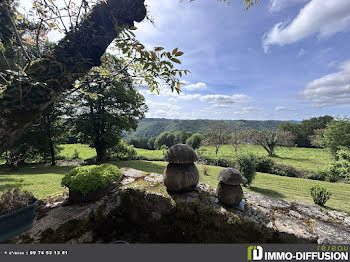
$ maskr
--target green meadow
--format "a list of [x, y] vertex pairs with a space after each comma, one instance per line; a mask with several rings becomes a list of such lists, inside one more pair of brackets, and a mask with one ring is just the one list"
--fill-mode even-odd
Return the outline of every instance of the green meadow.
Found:
[[[262, 173], [257, 173], [256, 177], [250, 189], [244, 188], [245, 192], [254, 192], [290, 201], [294, 201], [313, 204], [309, 189], [313, 186], [317, 184], [326, 188], [332, 195], [330, 199], [326, 204], [326, 208], [340, 210], [350, 212], [350, 184], [333, 183], [306, 179], [285, 177]], [[14, 188], [21, 182], [24, 189], [33, 193], [40, 199], [53, 195], [64, 192], [65, 190], [60, 183], [63, 176], [67, 172], [74, 167], [68, 166], [60, 166], [54, 167], [38, 165], [24, 167], [15, 171], [0, 166], [0, 195], [7, 189]], [[162, 173], [167, 164], [166, 162], [158, 161], [152, 161], [135, 160], [129, 161], [114, 162], [121, 168], [126, 167], [134, 168], [148, 172]], [[214, 187], [218, 184], [216, 178], [222, 167], [208, 166], [198, 165], [201, 181]], [[204, 174], [205, 169], [208, 171]]]
[[[330, 163], [331, 159], [331, 155], [326, 151], [322, 149], [311, 148], [287, 147], [278, 147], [276, 150], [276, 157], [269, 157], [277, 163], [288, 165], [292, 166], [298, 169], [311, 171], [322, 170]], [[212, 158], [226, 158], [230, 159], [234, 158], [237, 154], [245, 154], [250, 153], [254, 154], [258, 156], [264, 156], [268, 157], [267, 153], [262, 147], [258, 146], [250, 145], [246, 145], [240, 146], [236, 153], [232, 145], [225, 145], [220, 147], [217, 157], [215, 154], [215, 148], [212, 146], [204, 146], [197, 150], [197, 154]], [[163, 150], [152, 150], [140, 149], [136, 148], [137, 154], [145, 159], [153, 160], [157, 159], [161, 160], [163, 157]]]

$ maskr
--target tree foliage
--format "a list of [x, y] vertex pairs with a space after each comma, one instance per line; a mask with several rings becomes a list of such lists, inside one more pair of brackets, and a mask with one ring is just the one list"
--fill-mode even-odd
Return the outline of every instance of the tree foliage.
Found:
[[91, 70], [81, 83], [80, 87], [82, 92], [78, 92], [72, 96], [71, 100], [77, 104], [75, 130], [82, 142], [91, 144], [96, 150], [98, 163], [106, 160], [107, 149], [114, 147], [119, 144], [121, 134], [124, 130], [128, 131], [137, 128], [138, 119], [143, 118], [147, 108], [143, 96], [137, 92], [130, 79], [124, 78], [120, 80], [114, 77], [109, 72], [114, 70], [119, 67], [119, 62], [117, 58], [111, 55], [107, 55], [103, 59], [102, 65]]
[[277, 146], [294, 146], [294, 139], [295, 139], [292, 133], [291, 132], [283, 131], [277, 130], [279, 131], [251, 131], [249, 135], [251, 143], [262, 146], [267, 152], [268, 152], [269, 156], [275, 156], [275, 150]]
[[320, 130], [326, 128], [327, 124], [333, 120], [333, 117], [328, 115], [318, 117], [314, 117], [309, 119], [303, 120], [300, 124], [284, 122], [279, 127], [280, 130], [291, 132], [295, 137], [295, 143], [300, 147], [317, 147], [319, 144], [316, 143], [317, 134], [316, 130]]
[[203, 135], [199, 133], [196, 133], [191, 136], [186, 140], [186, 144], [190, 146], [194, 149], [198, 149], [200, 146], [203, 139]]
[[221, 146], [225, 144], [227, 141], [227, 135], [229, 132], [228, 124], [223, 121], [218, 121], [213, 124], [209, 127], [208, 132], [206, 135], [205, 139], [203, 140], [203, 144], [213, 146], [215, 147], [215, 151], [216, 157]]
[[350, 147], [350, 121], [347, 117], [343, 119], [333, 121], [328, 124], [326, 129], [324, 130], [323, 137], [321, 141], [321, 145], [329, 150], [333, 155], [334, 156], [336, 156], [337, 151], [344, 147], [349, 149]]
[[154, 145], [155, 149], [160, 149], [165, 148], [163, 147], [169, 148], [175, 144], [175, 137], [173, 133], [169, 132], [162, 132], [155, 140]]

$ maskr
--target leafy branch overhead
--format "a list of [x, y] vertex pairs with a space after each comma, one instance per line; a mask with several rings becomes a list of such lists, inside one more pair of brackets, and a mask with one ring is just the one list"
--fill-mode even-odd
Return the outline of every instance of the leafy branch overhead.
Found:
[[[151, 91], [159, 91], [160, 86], [169, 86], [173, 91], [180, 92], [181, 85], [180, 78], [190, 71], [177, 68], [184, 53], [177, 48], [167, 52], [163, 47], [156, 47], [149, 51], [134, 35], [134, 22], [140, 22], [149, 17], [143, 0], [94, 0], [90, 1], [54, 0], [33, 0], [33, 10], [20, 12], [18, 8], [18, 1], [12, 0], [0, 0], [0, 123], [0, 153], [4, 152], [8, 146], [14, 143], [34, 122], [40, 118], [48, 107], [68, 94], [79, 88], [79, 79], [83, 78], [91, 68], [101, 64], [100, 58], [114, 40], [118, 58], [121, 62], [121, 67], [115, 68], [114, 74], [117, 79], [123, 79], [125, 70], [134, 83], [149, 86]], [[47, 36], [50, 31], [56, 31], [65, 35], [57, 44], [50, 43]]]

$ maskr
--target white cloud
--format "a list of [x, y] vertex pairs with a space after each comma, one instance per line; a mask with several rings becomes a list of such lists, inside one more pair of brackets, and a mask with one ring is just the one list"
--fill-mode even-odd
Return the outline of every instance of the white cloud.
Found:
[[198, 99], [202, 96], [199, 94], [193, 94], [187, 95], [183, 93], [182, 93], [177, 96], [178, 97], [173, 97], [169, 99], [170, 102], [174, 102], [180, 100], [186, 100], [186, 101]]
[[279, 107], [275, 107], [275, 111], [296, 111], [297, 109], [298, 108], [283, 106], [277, 106]]
[[339, 66], [340, 71], [338, 72], [326, 75], [309, 83], [301, 94], [303, 98], [312, 101], [313, 106], [317, 107], [334, 106], [339, 105], [350, 104], [350, 60], [349, 60]]
[[167, 103], [159, 103], [151, 101], [147, 101], [147, 105], [149, 106], [151, 112], [152, 107], [154, 109], [159, 109], [159, 108], [163, 110], [163, 109], [165, 110], [166, 108], [166, 111], [171, 110], [180, 110], [181, 108], [181, 107]]
[[202, 102], [206, 102], [211, 103], [219, 107], [230, 107], [234, 106], [238, 104], [242, 104], [247, 103], [251, 101], [251, 99], [249, 96], [242, 94], [235, 94], [231, 96], [225, 95], [207, 95], [200, 97], [200, 99]]
[[276, 24], [268, 33], [263, 36], [263, 46], [266, 53], [271, 45], [278, 45], [282, 46], [288, 44], [294, 43], [303, 39], [315, 33], [319, 33], [320, 36], [328, 36], [338, 32], [342, 31], [348, 27], [350, 23], [350, 0], [312, 0], [303, 8], [302, 8], [297, 16], [291, 23], [281, 22]]
[[195, 84], [191, 84], [185, 85], [181, 88], [184, 90], [192, 91], [197, 90], [202, 90], [207, 89], [207, 85], [205, 83], [199, 82]]
[[269, 11], [272, 13], [278, 12], [286, 8], [294, 5], [299, 3], [303, 3], [308, 1], [310, 0], [270, 0], [269, 5]]

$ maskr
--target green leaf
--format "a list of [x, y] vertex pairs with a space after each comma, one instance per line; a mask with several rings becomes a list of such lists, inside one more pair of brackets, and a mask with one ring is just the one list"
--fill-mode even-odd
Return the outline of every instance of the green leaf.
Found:
[[184, 53], [181, 51], [180, 51], [176, 53], [175, 56], [182, 56]]
[[155, 46], [154, 51], [161, 51], [165, 49], [162, 47], [156, 47]]
[[178, 48], [176, 48], [172, 51], [172, 55], [174, 55], [178, 52]]
[[181, 64], [181, 61], [175, 58], [171, 58], [171, 62], [172, 61], [176, 63]]

